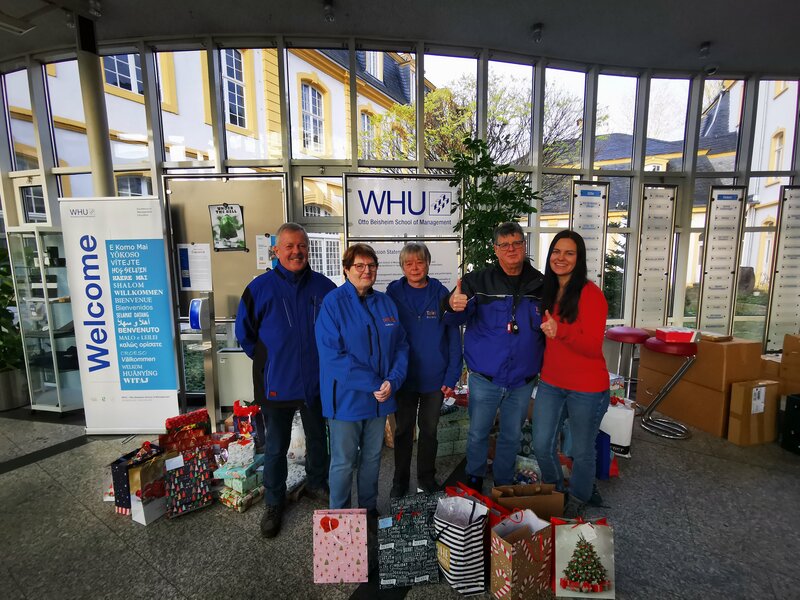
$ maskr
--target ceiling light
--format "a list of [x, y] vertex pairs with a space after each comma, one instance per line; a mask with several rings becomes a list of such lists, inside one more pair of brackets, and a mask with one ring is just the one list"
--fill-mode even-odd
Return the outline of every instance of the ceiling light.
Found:
[[323, 0], [323, 13], [325, 21], [331, 23], [335, 21], [335, 16], [333, 8], [333, 0]]
[[539, 22], [540, 23], [535, 23], [532, 27], [532, 32], [531, 32], [533, 43], [541, 43], [542, 39], [543, 31], [543, 23]]

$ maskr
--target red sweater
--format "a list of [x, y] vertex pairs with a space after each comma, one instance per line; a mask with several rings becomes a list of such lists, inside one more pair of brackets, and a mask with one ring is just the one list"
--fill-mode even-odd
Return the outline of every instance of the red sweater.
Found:
[[558, 316], [558, 306], [555, 307], [553, 317], [558, 323], [555, 339], [547, 339], [541, 373], [541, 379], [548, 384], [565, 389], [583, 392], [601, 392], [609, 389], [609, 378], [605, 360], [602, 351], [608, 307], [607, 302], [600, 288], [592, 282], [588, 282], [583, 288], [579, 299], [577, 319], [572, 323], [562, 322]]

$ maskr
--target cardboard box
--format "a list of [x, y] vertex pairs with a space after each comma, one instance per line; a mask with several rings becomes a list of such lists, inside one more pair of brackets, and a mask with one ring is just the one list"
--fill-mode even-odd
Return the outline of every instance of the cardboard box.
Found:
[[[728, 423], [730, 393], [705, 387], [688, 381], [684, 378], [676, 385], [658, 407], [657, 411], [669, 417], [719, 437], [726, 438]], [[639, 370], [636, 401], [644, 406], [648, 405], [672, 375], [639, 366]]]
[[791, 352], [800, 352], [800, 334], [785, 334], [784, 338], [783, 349], [784, 353]]
[[776, 441], [777, 433], [778, 381], [760, 379], [746, 382], [739, 382], [732, 384], [728, 432], [728, 440], [740, 446], [748, 446]]
[[555, 491], [554, 484], [530, 484], [526, 485], [500, 486], [492, 488], [492, 499], [500, 505], [513, 511], [528, 509], [532, 510], [539, 518], [548, 520], [552, 517], [557, 517], [563, 515], [564, 499], [562, 492]]
[[[701, 340], [698, 344], [698, 352], [696, 361], [683, 377], [684, 381], [723, 392], [729, 392], [730, 384], [736, 381], [756, 380], [760, 374], [762, 344], [758, 342], [735, 338], [727, 342], [712, 342]], [[686, 359], [682, 357], [653, 352], [642, 346], [640, 350], [639, 367], [672, 376]]]
[[780, 368], [782, 356], [779, 354], [766, 354], [761, 356], [761, 370], [759, 378], [778, 381], [780, 378]]

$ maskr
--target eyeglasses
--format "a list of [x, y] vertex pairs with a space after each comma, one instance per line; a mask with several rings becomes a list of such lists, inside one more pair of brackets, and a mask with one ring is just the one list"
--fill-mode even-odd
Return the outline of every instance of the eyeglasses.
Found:
[[363, 273], [366, 268], [369, 271], [377, 271], [378, 267], [378, 263], [355, 263], [351, 266], [359, 273]]
[[525, 240], [516, 240], [512, 242], [504, 242], [499, 244], [495, 244], [500, 250], [504, 251], [508, 251], [512, 249], [519, 249], [525, 244]]

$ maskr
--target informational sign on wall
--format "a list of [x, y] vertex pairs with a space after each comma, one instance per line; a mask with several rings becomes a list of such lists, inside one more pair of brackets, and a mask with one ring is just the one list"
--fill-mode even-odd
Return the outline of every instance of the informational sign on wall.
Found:
[[163, 211], [157, 197], [124, 198], [61, 199], [60, 207], [84, 402], [87, 433], [153, 433], [163, 431], [165, 418], [178, 413], [177, 391], [178, 387], [173, 313], [167, 265]]
[[210, 244], [177, 244], [178, 263], [181, 291], [212, 291], [211, 266], [211, 255]]
[[639, 243], [634, 327], [665, 325], [666, 321], [666, 311], [669, 287], [676, 193], [676, 186], [644, 185], [640, 221], [640, 239]]
[[454, 227], [459, 218], [454, 207], [457, 196], [457, 188], [449, 187], [449, 178], [432, 176], [390, 176], [375, 174], [344, 174], [346, 238], [352, 239], [409, 238], [415, 239], [446, 238], [455, 237]]
[[582, 236], [586, 246], [587, 272], [587, 278], [602, 288], [603, 275], [605, 260], [605, 244], [606, 240], [605, 231], [609, 186], [608, 182], [597, 182], [573, 181], [573, 214], [570, 228]]
[[699, 329], [717, 333], [730, 334], [732, 327], [732, 315], [735, 298], [741, 231], [743, 221], [745, 188], [741, 186], [712, 186], [710, 194], [710, 198], [704, 238], [703, 271], [698, 320]]
[[[457, 241], [426, 241], [425, 243], [431, 254], [431, 264], [429, 270], [429, 276], [437, 279], [449, 289], [455, 288], [458, 276], [458, 250], [459, 246]], [[375, 289], [384, 292], [389, 283], [403, 276], [402, 268], [399, 262], [400, 253], [406, 242], [400, 241], [379, 241], [368, 244], [375, 250], [378, 257], [379, 267], [375, 285]]]
[[766, 333], [765, 347], [768, 352], [774, 352], [782, 349], [785, 334], [794, 334], [800, 331], [800, 260], [800, 186], [783, 186], [781, 190], [778, 219], [773, 272], [771, 280], [772, 290]]

